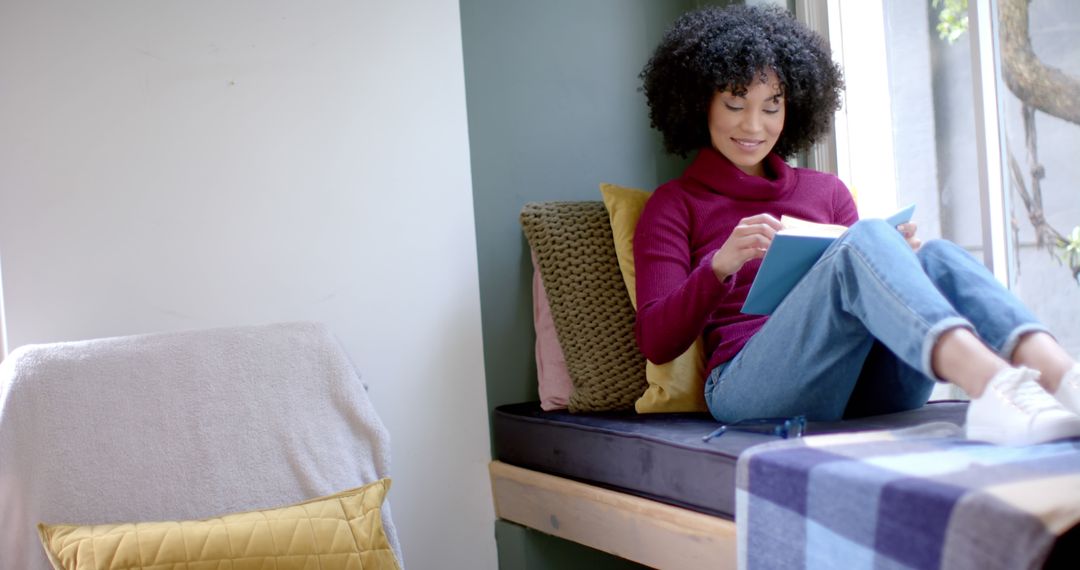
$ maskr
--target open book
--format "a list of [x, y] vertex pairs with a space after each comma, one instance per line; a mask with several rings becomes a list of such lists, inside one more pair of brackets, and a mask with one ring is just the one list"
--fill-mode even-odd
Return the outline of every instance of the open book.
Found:
[[[820, 257], [833, 241], [848, 229], [844, 226], [816, 223], [785, 216], [780, 221], [786, 227], [776, 234], [762, 261], [742, 309], [742, 313], [764, 315], [771, 314], [783, 299]], [[885, 219], [892, 227], [911, 220], [915, 207], [913, 203]]]

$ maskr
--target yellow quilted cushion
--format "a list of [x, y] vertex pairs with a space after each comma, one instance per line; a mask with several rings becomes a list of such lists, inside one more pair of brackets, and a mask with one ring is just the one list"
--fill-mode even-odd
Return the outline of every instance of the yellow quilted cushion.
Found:
[[[635, 403], [635, 410], [640, 413], [708, 411], [704, 399], [704, 370], [705, 362], [703, 340], [699, 337], [688, 350], [671, 362], [660, 364], [646, 361], [646, 379], [649, 387]], [[600, 187], [604, 202], [609, 214], [619, 266], [632, 303], [636, 310], [636, 280], [632, 242], [638, 220], [651, 192], [604, 183]]]
[[390, 479], [382, 479], [363, 487], [285, 507], [227, 515], [203, 520], [81, 526], [39, 524], [39, 533], [48, 556], [56, 570], [92, 570], [146, 569], [161, 570], [257, 569], [270, 568], [277, 570], [311, 569], [399, 570], [398, 565], [383, 529], [380, 508], [390, 485]]

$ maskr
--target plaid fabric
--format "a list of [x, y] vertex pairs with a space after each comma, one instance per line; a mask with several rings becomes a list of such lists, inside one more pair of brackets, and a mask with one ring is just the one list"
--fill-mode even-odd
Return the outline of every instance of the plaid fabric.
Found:
[[776, 568], [947, 568], [951, 569], [1036, 568], [1046, 559], [1056, 537], [1080, 522], [1080, 439], [1023, 447], [1003, 447], [963, 440], [962, 429], [952, 424], [934, 423], [907, 429], [816, 436], [773, 442], [748, 449], [737, 462], [736, 514], [739, 568]]

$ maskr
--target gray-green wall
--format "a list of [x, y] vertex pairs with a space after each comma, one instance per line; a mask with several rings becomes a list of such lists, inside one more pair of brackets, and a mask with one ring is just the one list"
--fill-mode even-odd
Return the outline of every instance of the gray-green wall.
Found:
[[[461, 18], [480, 281], [487, 392], [489, 407], [537, 399], [531, 300], [531, 267], [526, 243], [518, 223], [518, 212], [527, 201], [564, 200], [600, 200], [598, 184], [604, 181], [651, 189], [680, 172], [685, 162], [664, 155], [658, 134], [651, 130], [637, 76], [668, 25], [682, 12], [711, 2], [683, 0], [461, 0]], [[599, 560], [606, 560], [604, 568], [641, 568], [636, 565], [501, 521], [496, 531], [501, 569], [596, 568]]]
[[461, 0], [462, 29], [488, 392], [490, 406], [537, 399], [536, 391], [528, 250], [518, 223], [519, 209], [530, 200], [600, 200], [598, 184], [605, 181], [651, 189], [681, 171], [682, 162], [665, 156], [658, 137], [650, 128], [637, 76], [664, 30], [676, 16], [700, 3], [691, 1], [637, 0], [551, 0], [540, 2], [517, 0]]

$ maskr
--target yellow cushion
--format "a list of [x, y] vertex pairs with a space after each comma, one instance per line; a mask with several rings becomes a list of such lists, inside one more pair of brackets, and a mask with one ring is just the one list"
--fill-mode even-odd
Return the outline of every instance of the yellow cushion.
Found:
[[382, 479], [363, 487], [285, 507], [228, 515], [204, 520], [80, 526], [39, 524], [39, 535], [55, 570], [172, 569], [194, 570], [226, 568], [320, 569], [399, 570], [398, 565], [383, 529], [380, 508], [390, 484], [390, 479]]
[[[704, 369], [705, 363], [703, 342], [700, 336], [687, 351], [672, 361], [664, 364], [646, 363], [646, 379], [649, 387], [635, 403], [635, 409], [640, 413], [708, 411], [704, 400]], [[605, 183], [600, 185], [604, 203], [609, 213], [619, 266], [632, 304], [636, 310], [636, 288], [633, 252], [633, 237], [639, 217], [651, 193], [646, 191]]]

